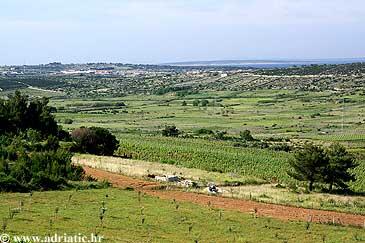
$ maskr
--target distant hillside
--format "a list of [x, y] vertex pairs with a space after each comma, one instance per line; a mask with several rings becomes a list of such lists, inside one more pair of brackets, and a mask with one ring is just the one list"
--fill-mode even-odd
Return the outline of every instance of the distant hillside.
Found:
[[310, 65], [281, 68], [273, 68], [255, 69], [227, 66], [171, 66], [116, 64], [77, 64], [71, 65], [55, 64], [31, 66], [24, 66], [4, 67], [2, 72], [0, 68], [0, 91], [6, 92], [17, 89], [45, 90], [49, 92], [55, 92], [65, 95], [82, 97], [99, 96], [118, 96], [130, 94], [159, 94], [174, 93], [182, 95], [204, 91], [240, 91], [264, 89], [319, 90], [331, 90], [335, 91], [342, 90], [365, 90], [365, 62], [363, 63]]
[[327, 64], [333, 65], [336, 64], [345, 64], [361, 62], [365, 62], [365, 58], [344, 58], [340, 59], [322, 59], [292, 60], [288, 59], [274, 60], [226, 60], [204, 61], [199, 61], [177, 62], [165, 63], [161, 65], [180, 66], [178, 67], [185, 66], [236, 66], [258, 68], [284, 68], [298, 66], [320, 65]]
[[268, 75], [301, 75], [299, 76], [308, 75], [340, 75], [344, 76], [357, 75], [361, 75], [365, 74], [365, 62], [357, 62], [359, 63], [337, 64], [324, 64], [318, 65], [312, 64], [308, 66], [299, 66], [286, 68], [265, 70], [260, 70], [256, 72], [257, 74]]

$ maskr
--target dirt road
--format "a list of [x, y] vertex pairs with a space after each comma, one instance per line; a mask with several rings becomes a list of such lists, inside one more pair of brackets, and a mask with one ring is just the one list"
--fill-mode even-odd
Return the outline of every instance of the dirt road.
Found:
[[163, 190], [155, 189], [161, 185], [157, 182], [152, 182], [136, 179], [113, 173], [95, 169], [88, 167], [84, 167], [87, 174], [101, 180], [106, 179], [116, 187], [122, 188], [131, 187], [137, 190], [140, 190], [149, 195], [158, 197], [162, 199], [174, 199], [177, 201], [186, 202], [190, 202], [201, 205], [228, 210], [233, 210], [241, 212], [250, 213], [256, 212], [256, 216], [262, 216], [275, 218], [283, 220], [290, 220], [309, 221], [321, 223], [333, 223], [345, 225], [350, 225], [364, 227], [365, 225], [365, 216], [329, 211], [309, 209], [263, 203], [245, 200], [220, 197], [174, 190]]

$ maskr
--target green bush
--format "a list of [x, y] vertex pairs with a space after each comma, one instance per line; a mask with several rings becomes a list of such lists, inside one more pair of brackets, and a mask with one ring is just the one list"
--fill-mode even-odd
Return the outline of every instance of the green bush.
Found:
[[29, 183], [29, 188], [33, 189], [48, 190], [55, 190], [60, 189], [63, 185], [67, 185], [66, 181], [61, 177], [55, 177], [55, 178], [49, 175], [43, 171], [40, 171], [34, 175], [32, 179]]
[[73, 122], [73, 120], [68, 118], [67, 118], [64, 120], [64, 124], [72, 124]]
[[1, 176], [0, 183], [0, 191], [16, 191], [39, 190], [45, 190], [58, 189], [67, 186], [67, 180], [82, 180], [84, 176], [84, 172], [82, 167], [73, 165], [71, 161], [72, 154], [63, 150], [52, 150], [37, 152], [32, 152], [31, 154], [20, 151], [16, 158], [12, 161], [4, 159], [5, 158], [0, 159], [0, 172]]
[[180, 131], [176, 128], [177, 127], [173, 125], [171, 126], [165, 126], [165, 127], [162, 131], [162, 135], [168, 137], [177, 137], [180, 133]]
[[84, 175], [82, 167], [73, 165], [71, 160], [72, 154], [59, 148], [59, 143], [57, 138], [50, 135], [46, 141], [40, 141], [36, 143], [28, 135], [34, 131], [22, 136], [17, 136], [9, 139], [1, 138], [4, 143], [0, 145], [0, 191], [10, 192], [11, 191], [18, 191], [20, 192], [32, 190], [44, 190], [57, 189], [68, 186], [67, 180], [82, 180]]
[[119, 142], [114, 135], [110, 133], [107, 129], [98, 127], [94, 127], [88, 128], [83, 127], [76, 129], [72, 132], [71, 136], [74, 142], [74, 146], [72, 147], [72, 151], [77, 152], [83, 153], [87, 153], [99, 155], [113, 155], [114, 151], [118, 148]]
[[14, 192], [16, 191], [21, 192], [25, 192], [27, 189], [22, 186], [17, 180], [10, 176], [2, 172], [0, 172], [0, 192]]
[[[7, 99], [0, 99], [0, 192], [39, 190], [59, 189], [68, 185], [67, 181], [72, 180], [81, 180], [85, 176], [82, 167], [73, 165], [71, 160], [72, 154], [64, 150], [60, 149], [59, 139], [68, 139], [69, 134], [59, 127], [52, 114], [56, 110], [52, 107], [48, 106], [48, 98], [35, 99], [31, 99], [17, 91], [14, 96], [10, 95]], [[97, 134], [103, 131], [96, 131]]]
[[245, 131], [241, 131], [240, 134], [240, 138], [245, 141], [253, 141], [255, 140], [251, 134], [252, 133], [248, 130], [243, 130]]
[[213, 132], [211, 129], [203, 128], [199, 128], [201, 129], [194, 130], [194, 133], [198, 135], [210, 135], [214, 134], [214, 130]]

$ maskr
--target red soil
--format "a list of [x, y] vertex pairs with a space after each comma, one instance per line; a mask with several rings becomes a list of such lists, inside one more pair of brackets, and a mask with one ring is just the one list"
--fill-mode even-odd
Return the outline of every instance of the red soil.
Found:
[[159, 183], [146, 181], [140, 179], [136, 179], [113, 173], [95, 169], [88, 167], [84, 167], [87, 174], [98, 179], [104, 179], [109, 181], [113, 186], [121, 188], [131, 187], [137, 190], [140, 190], [149, 195], [161, 198], [185, 202], [190, 202], [201, 205], [228, 210], [233, 210], [241, 212], [250, 213], [256, 212], [256, 216], [262, 216], [275, 218], [283, 220], [290, 220], [309, 221], [321, 223], [333, 223], [345, 225], [361, 226], [361, 227], [365, 226], [365, 216], [352, 214], [321, 210], [299, 208], [295, 207], [263, 203], [253, 201], [213, 196], [176, 190], [158, 190]]

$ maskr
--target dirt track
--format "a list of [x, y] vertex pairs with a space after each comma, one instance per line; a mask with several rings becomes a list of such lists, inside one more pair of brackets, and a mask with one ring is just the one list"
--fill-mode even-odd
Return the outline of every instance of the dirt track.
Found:
[[262, 216], [275, 218], [283, 220], [295, 220], [306, 221], [310, 220], [314, 222], [327, 223], [333, 223], [345, 225], [361, 226], [361, 227], [365, 226], [365, 216], [321, 210], [306, 209], [279, 205], [269, 204], [245, 200], [233, 199], [181, 191], [161, 190], [153, 189], [161, 184], [156, 182], [152, 182], [136, 179], [113, 173], [95, 169], [88, 167], [84, 167], [87, 174], [99, 179], [106, 179], [116, 187], [124, 188], [131, 187], [137, 190], [140, 190], [149, 195], [158, 197], [162, 199], [174, 199], [177, 201], [191, 202], [201, 205], [228, 210], [233, 210], [248, 213], [252, 213], [256, 212], [256, 216]]

